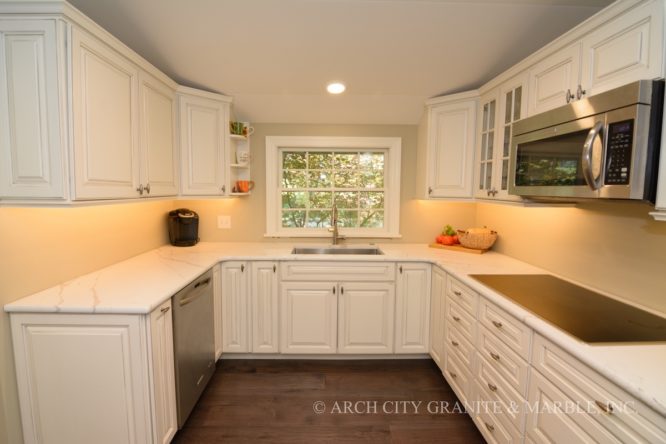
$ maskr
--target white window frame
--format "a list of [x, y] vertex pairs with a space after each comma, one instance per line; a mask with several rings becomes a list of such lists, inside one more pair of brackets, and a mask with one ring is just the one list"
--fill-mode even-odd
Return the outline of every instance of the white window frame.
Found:
[[281, 178], [279, 174], [281, 167], [281, 149], [337, 149], [380, 150], [385, 151], [384, 178], [385, 191], [384, 202], [384, 226], [380, 228], [339, 228], [340, 234], [346, 237], [369, 238], [396, 238], [401, 237], [399, 231], [400, 207], [401, 138], [397, 137], [337, 137], [315, 136], [266, 136], [266, 237], [330, 237], [331, 235], [327, 228], [283, 228], [281, 221], [281, 196], [279, 191]]

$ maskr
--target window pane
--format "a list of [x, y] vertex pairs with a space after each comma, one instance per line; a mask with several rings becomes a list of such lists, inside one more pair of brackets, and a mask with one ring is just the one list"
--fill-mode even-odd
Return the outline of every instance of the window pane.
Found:
[[487, 156], [486, 159], [491, 160], [493, 156], [494, 135], [494, 131], [492, 131], [488, 133], [488, 142], [487, 153], [486, 151]]
[[384, 153], [361, 153], [360, 156], [359, 161], [361, 168], [366, 169], [379, 170], [383, 171], [384, 167]]
[[512, 112], [511, 113], [512, 103], [512, 95], [513, 91], [510, 91], [506, 93], [505, 100], [505, 119], [504, 124], [511, 122]]
[[486, 159], [487, 157], [487, 135], [488, 134], [484, 133], [482, 135], [482, 145], [481, 143], [482, 150], [481, 159]]
[[306, 171], [295, 171], [283, 171], [282, 186], [284, 188], [306, 188]]
[[307, 192], [298, 191], [300, 192], [282, 192], [282, 208], [301, 208], [305, 209], [307, 206]]
[[282, 227], [289, 228], [297, 228], [304, 227], [305, 223], [305, 217], [306, 213], [303, 209], [299, 211], [282, 211]]
[[332, 208], [332, 192], [310, 192], [309, 203], [310, 201], [310, 208]]
[[328, 169], [332, 168], [333, 160], [333, 153], [329, 152], [310, 152], [308, 156], [308, 169]]
[[338, 212], [338, 220], [339, 226], [344, 227], [356, 227], [358, 224], [358, 210], [342, 210]]
[[308, 186], [311, 188], [330, 188], [332, 185], [332, 173], [329, 171], [308, 171]]
[[335, 157], [334, 168], [337, 169], [350, 169], [358, 167], [358, 153], [335, 153]]
[[492, 163], [487, 163], [486, 168], [486, 170], [485, 189], [489, 190], [491, 188], [492, 174]]
[[354, 188], [358, 186], [358, 182], [357, 172], [353, 170], [348, 170], [346, 171], [336, 171], [335, 174], [334, 181], [335, 187], [342, 188]]
[[489, 122], [488, 129], [490, 130], [494, 128], [495, 124], [495, 104], [496, 104], [495, 100], [492, 100], [489, 105]]
[[509, 164], [508, 160], [504, 159], [502, 165], [502, 170], [501, 189], [503, 190], [507, 190], [508, 188], [508, 170]]
[[383, 171], [373, 171], [371, 172], [364, 172], [360, 173], [359, 181], [359, 186], [365, 188], [384, 188], [384, 176]]
[[348, 192], [335, 192], [335, 203], [338, 208], [358, 208], [358, 193], [354, 191]]
[[384, 211], [361, 211], [360, 214], [359, 226], [366, 228], [383, 228]]
[[485, 163], [481, 162], [480, 164], [479, 183], [479, 189], [482, 190], [484, 189], [484, 181], [485, 167]]
[[488, 127], [488, 104], [486, 103], [483, 108], [483, 114], [482, 127], [482, 131], [487, 131]]
[[522, 91], [522, 87], [519, 87], [515, 90], [514, 95], [514, 110], [513, 121], [519, 120], [521, 117], [521, 107]]
[[306, 152], [283, 152], [283, 160], [282, 164], [284, 169], [304, 169], [306, 166]]
[[331, 226], [331, 210], [324, 211], [316, 210], [312, 210], [308, 212], [307, 223], [307, 227], [312, 228], [325, 228]]
[[359, 201], [360, 205], [359, 204], [360, 208], [370, 208], [375, 209], [377, 208], [382, 209], [384, 206], [384, 192], [361, 192]]

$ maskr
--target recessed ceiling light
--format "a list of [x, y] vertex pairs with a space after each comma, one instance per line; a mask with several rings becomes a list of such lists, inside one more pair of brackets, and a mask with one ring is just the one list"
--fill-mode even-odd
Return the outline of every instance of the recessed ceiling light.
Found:
[[328, 84], [326, 88], [329, 93], [332, 94], [340, 94], [345, 91], [346, 87], [343, 83], [339, 82], [333, 82]]

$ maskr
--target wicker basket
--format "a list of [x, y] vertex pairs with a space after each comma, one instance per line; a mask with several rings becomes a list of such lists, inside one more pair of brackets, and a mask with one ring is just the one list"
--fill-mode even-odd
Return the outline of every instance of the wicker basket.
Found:
[[461, 245], [468, 248], [483, 250], [486, 250], [492, 247], [497, 238], [497, 232], [486, 229], [470, 229], [468, 230], [458, 230], [458, 238]]

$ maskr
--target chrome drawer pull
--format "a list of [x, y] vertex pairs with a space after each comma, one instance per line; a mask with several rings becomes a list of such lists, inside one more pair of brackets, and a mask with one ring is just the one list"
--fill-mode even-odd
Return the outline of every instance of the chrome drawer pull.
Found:
[[602, 403], [601, 401], [595, 400], [595, 404], [606, 414], [610, 414], [613, 413], [613, 408], [611, 404], [610, 403], [606, 404]]
[[457, 322], [461, 321], [460, 320], [460, 318], [456, 316], [453, 316], [453, 320]]
[[500, 328], [504, 325], [500, 322], [496, 321], [492, 321], [492, 323], [495, 327]]
[[449, 371], [450, 376], [455, 379], [456, 377], [457, 379], [457, 374], [453, 372], [451, 372]]
[[170, 307], [165, 307], [160, 310], [162, 312], [160, 313], [165, 313], [169, 311], [170, 309]]
[[487, 431], [494, 432], [494, 426], [488, 423], [484, 423], [486, 428], [489, 430]]
[[488, 383], [488, 388], [493, 392], [497, 391], [497, 386], [494, 385], [490, 383]]
[[494, 360], [498, 361], [500, 360], [500, 356], [498, 354], [491, 352], [490, 351], [490, 355]]
[[451, 342], [453, 346], [457, 346], [455, 347], [459, 346], [459, 343], [453, 340]]
[[453, 293], [457, 296], [461, 296], [463, 294], [459, 291], [454, 291]]

